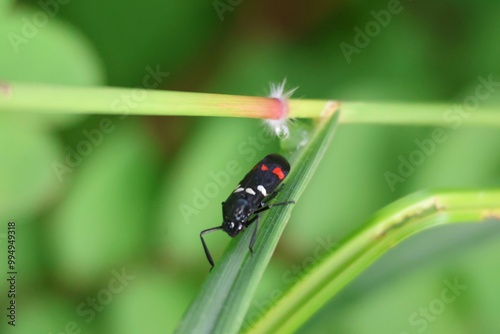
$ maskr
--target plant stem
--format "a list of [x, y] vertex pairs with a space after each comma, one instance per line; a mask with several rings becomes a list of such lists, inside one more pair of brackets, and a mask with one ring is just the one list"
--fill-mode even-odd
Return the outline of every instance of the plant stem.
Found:
[[[82, 87], [57, 86], [34, 84], [0, 82], [0, 112], [13, 112], [82, 114], [148, 115], [177, 116], [209, 116], [263, 118], [278, 119], [282, 114], [282, 105], [278, 99], [262, 97], [150, 90], [138, 88]], [[337, 101], [337, 106], [342, 112], [340, 123], [398, 124], [415, 125], [451, 126], [463, 121], [466, 125], [493, 126], [500, 126], [500, 115], [497, 107], [481, 105], [471, 112], [466, 111], [460, 104], [421, 103], [355, 102]], [[289, 99], [289, 118], [318, 118], [328, 103], [334, 101], [322, 100]]]
[[117, 88], [101, 87], [97, 88], [18, 84], [4, 84], [0, 86], [0, 111], [79, 114], [153, 115], [175, 116], [205, 116], [269, 118], [277, 118], [281, 113], [282, 107], [278, 100], [269, 98], [215, 94], [180, 92], [141, 89], [137, 88]]

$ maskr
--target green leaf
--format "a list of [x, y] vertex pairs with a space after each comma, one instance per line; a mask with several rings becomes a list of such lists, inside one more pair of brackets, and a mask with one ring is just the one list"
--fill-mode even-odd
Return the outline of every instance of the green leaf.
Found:
[[[85, 35], [71, 25], [60, 20], [58, 16], [49, 18], [45, 12], [39, 8], [34, 8], [19, 6], [10, 12], [8, 18], [0, 20], [0, 33], [3, 37], [0, 41], [0, 71], [2, 75], [2, 81], [20, 81], [34, 83], [49, 83], [65, 85], [94, 85], [103, 83], [105, 74], [99, 56]], [[46, 23], [41, 25], [38, 21], [41, 18], [47, 18]]]
[[261, 318], [248, 333], [292, 333], [323, 305], [346, 285], [378, 258], [401, 241], [423, 230], [436, 226], [464, 222], [472, 222], [500, 218], [500, 189], [491, 190], [440, 192], [433, 193], [423, 192], [408, 196], [389, 205], [381, 210], [368, 222], [344, 241], [337, 250], [326, 257], [297, 284], [277, 302], [275, 306]]
[[3, 114], [0, 117], [0, 150], [2, 154], [2, 162], [0, 166], [0, 212], [0, 217], [3, 222], [10, 220], [19, 220], [36, 212], [43, 209], [46, 205], [55, 199], [61, 191], [61, 184], [57, 179], [51, 165], [59, 156], [60, 145], [53, 137], [28, 120], [23, 123], [24, 118]]
[[[252, 233], [243, 233], [234, 239], [221, 259], [217, 261], [214, 269], [209, 275], [203, 286], [184, 316], [176, 331], [178, 333], [237, 333], [241, 326], [258, 284], [271, 257], [289, 218], [293, 205], [277, 207], [261, 218], [258, 236], [253, 256], [247, 251]], [[290, 160], [292, 169], [287, 179], [287, 184], [277, 197], [276, 202], [286, 201], [292, 199], [297, 201], [314, 173], [320, 161], [334, 134], [338, 118], [338, 111], [331, 116], [331, 111], [328, 116], [320, 120], [311, 136], [308, 144], [294, 154]], [[327, 108], [332, 108], [336, 106], [327, 104]]]
[[[63, 182], [72, 182], [65, 199], [53, 214], [46, 242], [50, 245], [49, 252], [59, 280], [89, 286], [97, 281], [104, 275], [108, 275], [110, 268], [118, 268], [124, 260], [135, 254], [142, 248], [146, 235], [151, 190], [154, 184], [158, 164], [157, 155], [143, 129], [134, 125], [129, 125], [118, 119], [108, 120], [111, 125], [108, 129], [113, 132], [104, 133], [95, 128], [89, 130], [93, 133], [92, 146], [85, 136], [77, 145], [70, 147], [73, 153], [59, 162], [72, 170], [61, 175]], [[87, 145], [87, 153], [80, 149], [81, 144]], [[73, 166], [68, 163], [69, 159], [74, 161]]]

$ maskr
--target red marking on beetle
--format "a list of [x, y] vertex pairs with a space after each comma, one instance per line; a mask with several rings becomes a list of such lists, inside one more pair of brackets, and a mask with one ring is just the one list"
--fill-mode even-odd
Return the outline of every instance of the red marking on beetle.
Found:
[[277, 167], [275, 168], [274, 168], [272, 172], [273, 172], [273, 174], [277, 175], [280, 180], [284, 179], [285, 176], [281, 168]]
[[264, 171], [268, 170], [268, 167], [267, 166], [263, 164], [261, 167], [261, 170]]

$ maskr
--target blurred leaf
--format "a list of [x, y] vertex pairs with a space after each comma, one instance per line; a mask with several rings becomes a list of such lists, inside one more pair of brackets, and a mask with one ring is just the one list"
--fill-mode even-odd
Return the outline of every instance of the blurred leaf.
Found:
[[[158, 167], [158, 160], [152, 144], [140, 128], [128, 126], [115, 117], [108, 128], [112, 132], [98, 134], [99, 129], [89, 129], [95, 131], [93, 139], [96, 144], [90, 144], [86, 136], [72, 149], [81, 155], [79, 165], [71, 170], [78, 172], [64, 202], [59, 206], [53, 216], [49, 230], [47, 240], [56, 269], [58, 279], [72, 285], [89, 285], [110, 269], [136, 254], [145, 241], [148, 228], [150, 197]], [[64, 174], [64, 181], [69, 183], [71, 174]], [[74, 162], [78, 158], [74, 154], [72, 158]]]
[[8, 220], [17, 220], [29, 216], [43, 208], [53, 201], [62, 188], [51, 166], [53, 162], [60, 158], [60, 146], [52, 136], [29, 121], [22, 121], [30, 117], [16, 117], [1, 114], [0, 119], [0, 151], [3, 157], [0, 167], [0, 212], [0, 219], [4, 222]]
[[[77, 85], [95, 85], [103, 82], [103, 69], [99, 57], [86, 37], [69, 24], [60, 21], [57, 16], [50, 18], [40, 9], [22, 7], [22, 9], [16, 8], [6, 20], [2, 20], [0, 24], [0, 34], [6, 38], [0, 39], [0, 71], [2, 80], [31, 82], [32, 83], [51, 83]], [[46, 21], [36, 21], [45, 17]]]
[[[400, 138], [398, 129], [384, 126], [377, 127], [362, 125], [340, 127], [336, 134], [335, 140], [327, 150], [325, 156], [297, 206], [285, 233], [291, 240], [302, 240], [294, 243], [294, 248], [290, 250], [291, 254], [302, 251], [311, 250], [317, 244], [317, 236], [330, 236], [333, 240], [337, 240], [356, 228], [376, 210], [397, 198], [390, 191], [383, 176], [384, 169], [390, 160], [384, 158], [385, 151], [390, 149], [395, 135]], [[357, 203], [354, 211], [351, 203]]]
[[147, 67], [154, 69], [158, 64], [161, 70], [171, 73], [173, 77], [184, 79], [189, 65], [182, 65], [201, 53], [212, 37], [212, 33], [220, 22], [212, 4], [200, 0], [179, 2], [170, 1], [139, 2], [131, 0], [105, 2], [97, 0], [91, 0], [83, 2], [73, 2], [64, 8], [62, 15], [69, 18], [74, 22], [91, 38], [105, 63], [110, 85], [127, 86], [144, 85], [143, 81], [148, 75]]
[[0, 0], [0, 17], [7, 16], [8, 12], [9, 13], [15, 2], [14, 0]]
[[[420, 142], [425, 142], [426, 151], [423, 165], [415, 166], [416, 170], [415, 175], [410, 176], [404, 186], [411, 189], [436, 188], [478, 187], [482, 186], [486, 187], [499, 184], [497, 180], [500, 178], [497, 149], [500, 144], [500, 134], [498, 130], [469, 128], [447, 131], [446, 142], [438, 143], [432, 141], [430, 136], [419, 138]], [[405, 157], [417, 150], [425, 152], [416, 145], [412, 151], [406, 152]], [[462, 177], [467, 174], [467, 178]], [[479, 146], [483, 149], [478, 150]]]
[[187, 292], [188, 288], [185, 281], [174, 280], [164, 275], [166, 274], [159, 272], [155, 272], [149, 268], [144, 268], [137, 272], [136, 276], [129, 286], [126, 287], [115, 297], [121, 301], [111, 304], [109, 313], [110, 327], [108, 332], [126, 334], [148, 333], [149, 334], [170, 333], [174, 330], [176, 322], [181, 316], [183, 310], [187, 305], [189, 301]]
[[[40, 291], [36, 294], [25, 298], [22, 303], [18, 303], [16, 327], [7, 325], [7, 321], [3, 321], [0, 325], [0, 330], [6, 334], [29, 333], [77, 333], [80, 328], [81, 331], [83, 322], [76, 312], [76, 306], [73, 306], [70, 302], [53, 291]], [[86, 325], [85, 329], [95, 333], [95, 322], [94, 324]]]

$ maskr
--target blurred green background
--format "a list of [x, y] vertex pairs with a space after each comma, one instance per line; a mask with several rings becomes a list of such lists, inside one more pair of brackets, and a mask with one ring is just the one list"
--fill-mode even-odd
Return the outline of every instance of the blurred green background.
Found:
[[[263, 136], [260, 121], [240, 119], [126, 116], [132, 105], [122, 104], [123, 116], [24, 115], [0, 114], [0, 219], [1, 267], [5, 269], [7, 221], [17, 222], [17, 327], [8, 326], [5, 314], [7, 280], [0, 280], [1, 333], [171, 333], [205, 277], [209, 268], [198, 237], [200, 230], [221, 224], [221, 203], [248, 169], [267, 153], [279, 150], [278, 140]], [[146, 80], [161, 89], [265, 96], [268, 83], [288, 79], [289, 87], [300, 86], [294, 97], [305, 98], [422, 102], [453, 102], [460, 105], [476, 92], [481, 77], [500, 81], [499, 1], [374, 1], [370, 2], [318, 1], [309, 5], [302, 2], [230, 1], [84, 1], [58, 0], [0, 1], [0, 80], [82, 86], [143, 87]], [[315, 177], [299, 202], [265, 275], [245, 324], [259, 316], [300, 274], [380, 208], [402, 196], [422, 189], [486, 188], [500, 185], [499, 129], [468, 127], [466, 117], [458, 128], [445, 128], [447, 140], [437, 146], [407, 178], [391, 187], [386, 180], [386, 172], [397, 173], [401, 161], [420, 148], [415, 141], [429, 139], [435, 127], [356, 125], [341, 125]], [[346, 288], [307, 323], [299, 333], [500, 333], [499, 269], [500, 227], [494, 222], [430, 230], [396, 247]], [[223, 233], [206, 237], [216, 261], [230, 239]], [[481, 105], [500, 103], [497, 84]], [[442, 293], [453, 282], [461, 284], [452, 301]], [[348, 44], [355, 51], [346, 55], [340, 46]]]

